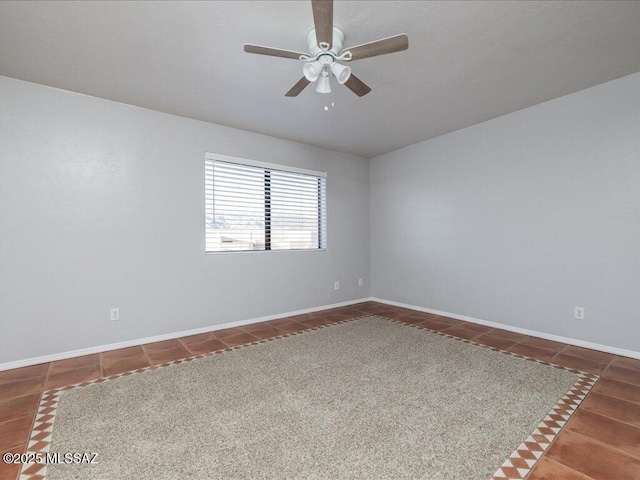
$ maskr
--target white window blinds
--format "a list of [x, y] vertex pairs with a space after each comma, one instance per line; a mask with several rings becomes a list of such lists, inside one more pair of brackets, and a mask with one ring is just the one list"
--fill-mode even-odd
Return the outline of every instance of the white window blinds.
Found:
[[326, 248], [326, 174], [270, 164], [216, 155], [208, 154], [205, 160], [205, 214], [206, 252], [270, 250], [316, 250]]

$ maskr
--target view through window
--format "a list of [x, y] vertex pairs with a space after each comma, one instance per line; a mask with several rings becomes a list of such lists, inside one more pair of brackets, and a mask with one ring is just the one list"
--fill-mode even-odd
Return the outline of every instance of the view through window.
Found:
[[205, 212], [206, 252], [213, 252], [271, 250], [316, 250], [326, 248], [326, 174], [265, 163], [208, 154], [205, 160]]

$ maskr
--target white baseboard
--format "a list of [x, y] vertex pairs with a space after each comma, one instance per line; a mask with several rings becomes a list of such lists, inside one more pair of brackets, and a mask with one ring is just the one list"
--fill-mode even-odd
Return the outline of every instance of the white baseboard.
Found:
[[374, 297], [369, 297], [366, 301], [372, 301], [438, 315], [496, 328], [539, 338], [601, 351], [631, 358], [640, 359], [640, 352], [633, 351], [566, 337], [531, 330], [476, 318], [417, 306]]
[[585, 341], [522, 328], [462, 315], [374, 297], [368, 297], [359, 299], [294, 311], [215, 325], [184, 331], [159, 335], [81, 349], [8, 362], [0, 364], [0, 371], [12, 369], [60, 360], [155, 342], [167, 340], [234, 327], [269, 321], [281, 318], [361, 303], [367, 301], [372, 301], [453, 318], [495, 328], [499, 328], [517, 333], [601, 351], [631, 358], [640, 359], [640, 352], [633, 351]]
[[268, 321], [291, 316], [304, 314], [329, 309], [361, 303], [370, 299], [368, 297], [359, 299], [283, 313], [204, 327], [185, 331], [177, 332], [130, 340], [104, 345], [63, 352], [4, 363], [0, 364], [0, 371], [18, 368], [54, 361], [67, 359], [85, 355], [97, 353], [155, 342], [167, 340], [224, 329]]

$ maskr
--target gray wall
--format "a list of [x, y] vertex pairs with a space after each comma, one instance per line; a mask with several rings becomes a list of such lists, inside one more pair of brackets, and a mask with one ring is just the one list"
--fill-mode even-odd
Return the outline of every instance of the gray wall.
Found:
[[[640, 351], [640, 74], [634, 74], [372, 159], [370, 163], [372, 296], [624, 349]], [[586, 308], [585, 321], [574, 319], [574, 305]]]
[[[325, 305], [369, 296], [369, 269], [368, 162], [364, 159], [256, 134], [0, 77], [0, 363]], [[328, 248], [326, 252], [251, 253], [219, 255], [204, 255], [204, 153], [208, 151], [328, 172]], [[120, 307], [120, 322], [109, 321], [109, 308]], [[341, 290], [333, 291], [333, 280], [341, 280]], [[357, 278], [363, 278], [365, 287], [357, 287]]]

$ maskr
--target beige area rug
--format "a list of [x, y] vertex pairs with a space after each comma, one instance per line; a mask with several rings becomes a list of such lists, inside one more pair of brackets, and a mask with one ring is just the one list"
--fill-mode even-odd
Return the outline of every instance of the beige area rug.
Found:
[[97, 465], [49, 465], [48, 479], [216, 479], [239, 478], [370, 478], [487, 479], [531, 433], [550, 410], [576, 381], [576, 374], [375, 317], [369, 317], [188, 362], [61, 392], [53, 430], [51, 452], [99, 452]]

